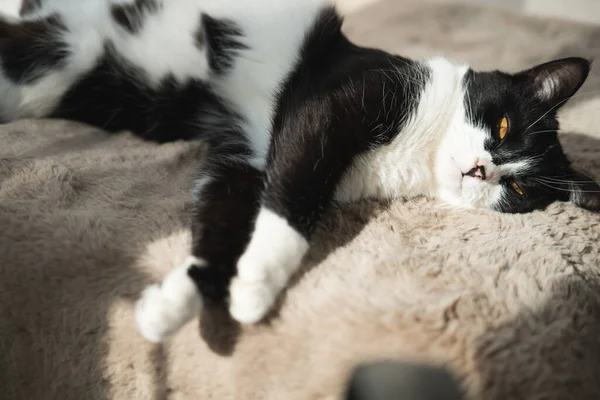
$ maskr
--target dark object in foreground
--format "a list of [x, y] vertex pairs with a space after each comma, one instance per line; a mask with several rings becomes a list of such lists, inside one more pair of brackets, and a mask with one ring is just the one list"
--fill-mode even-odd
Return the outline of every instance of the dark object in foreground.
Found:
[[457, 380], [444, 368], [400, 362], [381, 362], [379, 363], [367, 364], [359, 366], [352, 375], [346, 395], [345, 400], [392, 400], [396, 399], [407, 400], [463, 400], [462, 390]]

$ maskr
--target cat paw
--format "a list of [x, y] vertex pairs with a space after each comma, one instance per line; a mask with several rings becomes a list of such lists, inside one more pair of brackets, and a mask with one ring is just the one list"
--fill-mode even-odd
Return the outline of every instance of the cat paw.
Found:
[[237, 321], [243, 324], [254, 324], [262, 320], [272, 307], [279, 293], [279, 289], [266, 279], [252, 280], [244, 279], [238, 276], [232, 280], [230, 287], [230, 299], [229, 310], [232, 317]]
[[171, 336], [190, 320], [199, 315], [202, 307], [201, 299], [195, 284], [188, 275], [188, 269], [194, 265], [201, 265], [197, 259], [189, 258], [184, 265], [178, 267], [169, 273], [160, 285], [151, 285], [145, 289], [135, 306], [135, 320], [139, 331], [147, 340], [157, 343], [165, 340]]

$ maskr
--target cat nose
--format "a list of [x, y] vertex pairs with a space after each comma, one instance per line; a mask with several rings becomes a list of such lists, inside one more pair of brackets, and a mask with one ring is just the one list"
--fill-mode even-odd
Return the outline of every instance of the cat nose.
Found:
[[488, 163], [482, 160], [477, 160], [474, 167], [466, 173], [463, 173], [463, 176], [469, 176], [481, 179], [482, 180], [486, 180], [486, 168], [485, 168], [488, 164]]
[[475, 167], [482, 167], [484, 168], [488, 166], [488, 162], [484, 160], [478, 159], [475, 164]]

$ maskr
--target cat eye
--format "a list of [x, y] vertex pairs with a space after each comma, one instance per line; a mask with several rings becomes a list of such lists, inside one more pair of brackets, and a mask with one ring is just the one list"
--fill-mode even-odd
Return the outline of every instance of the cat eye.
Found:
[[521, 188], [517, 183], [513, 181], [513, 182], [510, 183], [511, 188], [518, 194], [521, 196], [525, 195], [524, 194], [523, 190]]
[[499, 122], [498, 127], [498, 135], [501, 140], [502, 140], [505, 138], [508, 128], [508, 121], [507, 117], [503, 117]]

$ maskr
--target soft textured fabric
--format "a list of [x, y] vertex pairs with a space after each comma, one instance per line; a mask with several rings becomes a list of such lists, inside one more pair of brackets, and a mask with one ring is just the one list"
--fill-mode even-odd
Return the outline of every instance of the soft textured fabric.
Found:
[[[524, 215], [504, 215], [487, 211], [456, 211], [423, 199], [388, 204], [367, 202], [333, 209], [314, 239], [315, 246], [304, 268], [282, 299], [282, 304], [266, 323], [245, 329], [234, 325], [223, 310], [209, 310], [198, 324], [189, 324], [169, 343], [157, 346], [144, 341], [134, 327], [132, 307], [142, 287], [159, 279], [187, 256], [189, 235], [185, 228], [191, 180], [202, 161], [203, 145], [196, 143], [150, 144], [126, 134], [110, 136], [94, 128], [63, 121], [19, 121], [0, 128], [0, 399], [336, 399], [342, 391], [349, 372], [357, 362], [386, 358], [426, 361], [451, 367], [473, 398], [590, 399], [600, 398], [600, 216], [563, 204], [553, 204], [548, 210]], [[387, 0], [347, 17], [346, 30], [355, 41], [414, 57], [442, 54], [484, 69], [499, 68], [511, 71], [542, 61], [572, 55], [592, 57], [600, 55], [600, 28], [557, 21], [525, 19], [505, 12], [433, 1]], [[562, 113], [564, 147], [576, 164], [600, 180], [600, 68], [595, 67], [588, 82]]]

